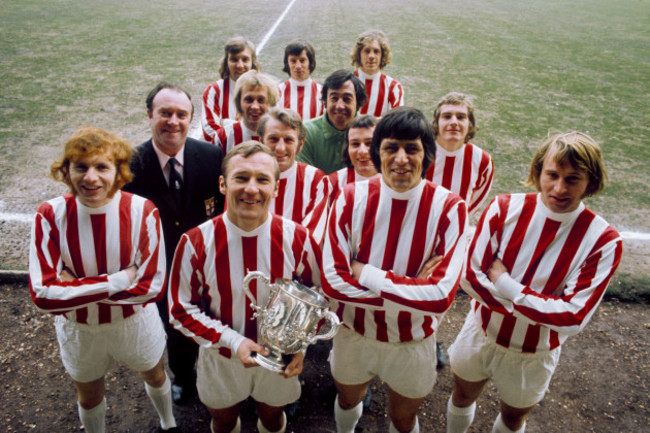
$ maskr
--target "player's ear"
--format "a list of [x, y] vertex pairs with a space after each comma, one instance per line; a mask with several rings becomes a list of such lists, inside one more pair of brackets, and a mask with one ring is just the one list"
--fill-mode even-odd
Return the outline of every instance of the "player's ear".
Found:
[[223, 196], [226, 196], [226, 192], [227, 190], [226, 185], [226, 181], [223, 175], [222, 174], [219, 178], [219, 187], [220, 191]]
[[279, 180], [278, 178], [275, 182], [275, 187], [273, 192], [272, 197], [275, 198], [278, 196], [279, 188]]

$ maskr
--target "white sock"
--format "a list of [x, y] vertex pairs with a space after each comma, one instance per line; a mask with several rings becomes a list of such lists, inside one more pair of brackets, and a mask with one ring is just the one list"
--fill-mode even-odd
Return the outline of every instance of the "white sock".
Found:
[[[230, 432], [231, 433], [241, 433], [241, 420], [238, 416], [237, 422], [235, 426]], [[211, 419], [210, 424], [210, 429], [211, 433], [215, 433], [214, 430], [214, 419]]]
[[354, 433], [354, 429], [362, 414], [363, 410], [363, 402], [361, 402], [353, 408], [346, 410], [342, 409], [339, 403], [338, 393], [334, 403], [334, 411], [337, 430], [337, 433]]
[[[238, 416], [237, 422], [235, 426], [231, 431], [230, 433], [241, 433], [241, 420]], [[212, 424], [211, 425], [212, 427]]]
[[[417, 417], [416, 415], [415, 423], [413, 429], [408, 433], [419, 433], [419, 422]], [[400, 432], [394, 425], [392, 421], [391, 420], [389, 427], [389, 433], [400, 433]]]
[[503, 422], [500, 413], [495, 420], [494, 425], [493, 423], [492, 433], [524, 433], [525, 431], [526, 424], [525, 421], [521, 428], [515, 431], [508, 428]]
[[465, 433], [473, 421], [475, 415], [476, 401], [469, 406], [465, 407], [457, 407], [453, 404], [451, 395], [447, 406], [447, 422], [446, 433]]
[[272, 432], [265, 427], [261, 421], [262, 420], [258, 418], [257, 424], [257, 428], [259, 432], [260, 433], [284, 433], [286, 429], [287, 423], [286, 413], [282, 412], [283, 419], [282, 423], [282, 427], [277, 431], [276, 432]]
[[161, 429], [166, 430], [177, 426], [174, 416], [172, 407], [171, 386], [171, 382], [167, 376], [164, 383], [161, 387], [156, 388], [151, 386], [145, 382], [145, 390], [158, 414], [160, 418]]
[[84, 427], [85, 433], [105, 433], [105, 419], [107, 403], [105, 397], [100, 404], [90, 409], [84, 409], [78, 404], [78, 409], [79, 417]]

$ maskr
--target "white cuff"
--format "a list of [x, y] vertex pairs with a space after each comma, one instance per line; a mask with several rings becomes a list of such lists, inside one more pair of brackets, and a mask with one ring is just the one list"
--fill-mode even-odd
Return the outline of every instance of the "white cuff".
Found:
[[495, 287], [501, 296], [509, 300], [513, 300], [520, 295], [522, 290], [523, 290], [524, 286], [517, 281], [512, 278], [509, 273], [505, 272], [496, 280]]
[[220, 345], [228, 347], [233, 351], [233, 355], [236, 355], [237, 351], [239, 347], [246, 337], [240, 334], [231, 328], [226, 328], [222, 333], [220, 340]]
[[369, 289], [374, 293], [380, 296], [385, 278], [387, 272], [368, 264], [365, 264], [358, 280], [361, 285]]
[[131, 285], [127, 272], [124, 270], [108, 275], [108, 289], [111, 296], [115, 294], [128, 289]]

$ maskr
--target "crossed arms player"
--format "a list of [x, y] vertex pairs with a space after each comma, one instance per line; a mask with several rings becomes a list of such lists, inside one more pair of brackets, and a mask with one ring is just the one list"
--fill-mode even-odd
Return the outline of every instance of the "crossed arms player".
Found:
[[449, 308], [458, 288], [465, 251], [465, 233], [467, 215], [465, 203], [455, 194], [422, 178], [436, 153], [431, 125], [418, 109], [400, 107], [386, 114], [376, 127], [371, 146], [371, 157], [382, 177], [346, 185], [332, 205], [323, 250], [323, 290], [332, 301], [332, 310], [336, 311], [344, 325], [334, 339], [331, 357], [331, 368], [338, 394], [334, 406], [337, 432], [352, 432], [362, 413], [362, 401], [369, 383], [376, 375], [388, 385], [391, 432], [418, 432], [419, 428], [416, 415], [420, 405], [435, 383], [435, 334], [438, 324], [438, 316]]
[[[251, 395], [257, 401], [258, 425], [259, 432], [283, 432], [286, 427], [285, 405], [298, 399], [301, 391], [297, 375], [302, 371], [303, 353], [296, 353], [282, 375], [258, 367], [252, 358], [256, 352], [267, 356], [269, 351], [257, 343], [257, 326], [250, 303], [242, 289], [242, 282], [248, 271], [261, 271], [272, 279], [300, 277], [306, 284], [320, 285], [318, 247], [305, 228], [289, 220], [269, 213], [270, 200], [277, 194], [280, 171], [273, 152], [258, 142], [247, 142], [236, 147], [226, 155], [222, 166], [221, 191], [226, 196], [227, 212], [185, 233], [178, 245], [170, 277], [170, 313], [172, 324], [201, 345], [197, 369], [197, 387], [200, 400], [207, 406], [212, 417], [211, 430], [218, 433], [240, 431], [239, 404]], [[249, 285], [259, 305], [266, 305], [269, 295], [269, 287], [257, 281]]]
[[501, 398], [501, 411], [494, 424], [493, 432], [524, 432], [526, 418], [536, 404], [542, 400], [558, 362], [561, 346], [568, 337], [581, 331], [593, 315], [621, 258], [622, 240], [616, 230], [582, 203], [582, 199], [597, 194], [604, 186], [607, 176], [600, 148], [589, 136], [578, 132], [570, 132], [549, 137], [533, 157], [527, 184], [536, 187], [538, 193], [499, 195], [483, 213], [469, 249], [465, 278], [461, 286], [472, 297], [471, 308], [461, 331], [449, 350], [451, 367], [455, 378], [455, 387], [448, 403], [447, 432], [465, 432], [473, 420], [477, 399], [490, 378], [494, 382]]
[[63, 157], [52, 165], [50, 174], [70, 187], [70, 193], [41, 204], [36, 214], [30, 245], [30, 291], [33, 301], [40, 310], [56, 315], [55, 326], [63, 363], [77, 390], [79, 416], [87, 433], [104, 433], [106, 407], [104, 377], [116, 359], [136, 370], [145, 382], [145, 389], [160, 417], [160, 431], [178, 431], [172, 411], [171, 384], [163, 369], [162, 357], [165, 346], [165, 333], [154, 302], [164, 293], [165, 273], [165, 251], [158, 211], [150, 200], [119, 190], [132, 177], [129, 167], [131, 148], [126, 140], [99, 128], [89, 127], [79, 130], [66, 142]]

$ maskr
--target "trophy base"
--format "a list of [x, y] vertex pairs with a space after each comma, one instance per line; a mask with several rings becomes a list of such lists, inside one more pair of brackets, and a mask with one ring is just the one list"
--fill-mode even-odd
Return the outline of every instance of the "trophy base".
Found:
[[280, 355], [279, 359], [271, 356], [270, 357], [266, 357], [258, 353], [253, 356], [253, 360], [259, 365], [265, 368], [274, 372], [280, 373], [284, 372], [287, 365], [284, 361]]

